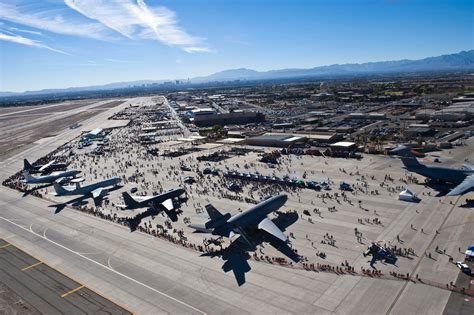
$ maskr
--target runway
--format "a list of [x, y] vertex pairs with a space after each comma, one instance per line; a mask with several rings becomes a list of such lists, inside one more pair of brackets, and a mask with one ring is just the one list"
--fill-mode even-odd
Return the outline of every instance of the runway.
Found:
[[130, 312], [91, 290], [84, 285], [77, 282], [60, 273], [43, 262], [34, 258], [16, 247], [10, 243], [0, 239], [0, 281], [37, 310], [44, 314], [69, 314], [96, 313], [100, 312], [112, 314], [132, 314]]
[[[134, 313], [144, 314], [171, 313], [187, 314], [248, 313], [297, 313], [324, 314], [335, 313], [406, 314], [415, 313], [419, 307], [438, 313], [443, 310], [450, 296], [450, 291], [396, 280], [379, 279], [322, 272], [318, 273], [250, 261], [251, 271], [246, 274], [246, 283], [239, 288], [232, 273], [223, 271], [223, 261], [218, 258], [202, 257], [196, 252], [137, 231], [132, 234], [128, 228], [67, 208], [55, 215], [50, 201], [30, 196], [22, 197], [21, 193], [1, 186], [0, 191], [0, 237], [39, 260], [27, 261], [31, 266], [40, 261], [79, 283], [76, 287], [72, 284], [63, 292], [68, 292], [84, 285], [108, 299]], [[459, 207], [448, 217], [448, 208], [436, 199], [428, 197], [418, 216], [418, 205], [410, 206], [398, 214], [396, 207], [386, 207], [387, 213], [397, 218], [376, 237], [385, 240], [395, 239], [396, 235], [405, 231], [404, 238], [421, 253], [434, 245], [432, 235], [418, 235], [408, 227], [412, 223], [431, 231], [442, 226], [443, 222], [448, 219], [446, 226], [437, 237], [437, 244], [450, 250], [459, 246], [451, 240], [461, 238], [460, 229], [450, 227], [470, 221], [465, 209]], [[66, 130], [63, 134], [47, 139], [16, 156], [0, 163], [0, 177], [5, 178], [21, 168], [22, 156], [38, 158], [78, 135], [81, 130]], [[402, 262], [401, 267], [420, 274], [423, 278], [441, 274], [448, 278], [457, 271], [447, 264], [445, 257], [436, 263], [421, 257], [413, 261]], [[91, 129], [107, 118], [116, 108], [99, 114], [83, 123], [83, 129]], [[356, 262], [358, 266], [365, 264], [367, 259], [361, 256], [364, 247], [347, 249], [344, 253]], [[473, 239], [467, 225], [463, 226], [462, 239]], [[407, 303], [415, 293], [417, 305]], [[291, 201], [288, 206], [297, 208], [297, 202]], [[294, 230], [302, 235], [312, 231]], [[72, 296], [85, 288], [81, 288], [67, 296]], [[221, 201], [221, 208], [225, 209], [226, 201]], [[336, 228], [347, 230], [347, 226], [341, 225]], [[344, 223], [347, 218], [342, 217], [338, 222]]]

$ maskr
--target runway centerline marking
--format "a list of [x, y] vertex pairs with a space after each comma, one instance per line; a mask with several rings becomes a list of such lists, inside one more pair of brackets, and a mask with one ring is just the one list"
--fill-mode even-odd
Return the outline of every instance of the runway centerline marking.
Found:
[[44, 262], [39, 261], [41, 262], [38, 262], [29, 266], [25, 267], [26, 268], [21, 269], [21, 271], [25, 271], [35, 267], [42, 264]]
[[[1, 219], [41, 238], [63, 249], [81, 257], [82, 258], [87, 260], [99, 266], [125, 278], [152, 291], [170, 299], [178, 303], [198, 312], [202, 314], [206, 314], [207, 313], [194, 307], [188, 304], [154, 288], [133, 278], [111, 268], [96, 261], [73, 250], [65, 246], [47, 238], [12, 221], [6, 218], [0, 216], [0, 220]], [[12, 244], [8, 244], [3, 246], [6, 247]]]
[[85, 287], [85, 285], [82, 285], [65, 293], [60, 296], [63, 298], [81, 289]]
[[12, 245], [12, 244], [9, 243], [1, 246], [0, 245], [0, 249], [8, 247]]

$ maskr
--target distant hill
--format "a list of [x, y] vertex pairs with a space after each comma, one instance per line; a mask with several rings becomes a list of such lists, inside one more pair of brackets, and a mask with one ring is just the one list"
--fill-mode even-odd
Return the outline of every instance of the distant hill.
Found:
[[212, 74], [208, 76], [195, 78], [190, 81], [193, 82], [219, 81], [226, 80], [248, 80], [271, 79], [311, 77], [351, 75], [364, 74], [380, 74], [397, 73], [420, 72], [446, 71], [461, 70], [474, 70], [474, 50], [462, 51], [458, 53], [427, 58], [419, 60], [407, 60], [391, 61], [373, 62], [358, 64], [338, 64], [316, 67], [308, 69], [285, 69], [260, 72], [244, 68], [224, 71]]
[[47, 89], [35, 91], [26, 91], [21, 93], [9, 92], [0, 92], [0, 97], [16, 96], [23, 95], [40, 95], [45, 94], [64, 93], [68, 93], [88, 91], [110, 90], [126, 88], [136, 86], [140, 86], [146, 84], [157, 83], [161, 83], [165, 81], [161, 80], [159, 81], [151, 80], [138, 80], [140, 81], [121, 82], [105, 84], [105, 85], [88, 86], [82, 87], [74, 87], [58, 89]]
[[[427, 58], [419, 60], [405, 60], [373, 62], [358, 64], [338, 64], [316, 67], [308, 69], [287, 69], [264, 71], [258, 71], [244, 68], [225, 70], [206, 76], [193, 78], [188, 82], [193, 83], [202, 83], [219, 81], [250, 80], [261, 80], [284, 79], [312, 77], [320, 77], [329, 78], [332, 76], [339, 76], [405, 73], [444, 71], [466, 71], [474, 70], [474, 50], [470, 50], [457, 53]], [[167, 80], [142, 80], [140, 81], [122, 82], [96, 86], [78, 87], [74, 87], [63, 89], [49, 89], [37, 91], [27, 91], [22, 93], [4, 92], [0, 92], [0, 97], [5, 97], [29, 95], [35, 95], [89, 91], [110, 90], [126, 88], [156, 83], [159, 84]]]

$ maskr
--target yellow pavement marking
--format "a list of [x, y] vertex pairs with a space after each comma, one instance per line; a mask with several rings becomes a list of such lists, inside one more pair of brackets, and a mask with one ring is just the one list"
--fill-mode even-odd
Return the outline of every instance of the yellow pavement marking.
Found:
[[65, 293], [66, 294], [61, 295], [62, 299], [63, 298], [85, 287], [85, 285], [82, 285], [70, 291]]
[[13, 244], [8, 243], [8, 244], [0, 246], [0, 249], [5, 248], [12, 245]]
[[33, 268], [43, 263], [43, 262], [40, 261], [40, 262], [33, 264], [22, 269], [20, 270], [24, 271], [27, 270], [31, 268]]

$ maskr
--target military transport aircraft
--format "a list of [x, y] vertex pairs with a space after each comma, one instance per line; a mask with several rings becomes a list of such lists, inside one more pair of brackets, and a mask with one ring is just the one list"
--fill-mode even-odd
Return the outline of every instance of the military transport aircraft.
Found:
[[76, 182], [75, 188], [71, 188], [62, 186], [58, 183], [54, 183], [54, 188], [56, 192], [56, 196], [79, 195], [88, 196], [93, 198], [96, 204], [100, 199], [108, 193], [106, 187], [113, 186], [117, 186], [121, 181], [121, 177], [112, 177], [112, 178], [104, 180], [88, 185], [81, 187], [80, 183]]
[[58, 180], [58, 179], [70, 177], [74, 177], [82, 171], [74, 170], [73, 170], [57, 172], [47, 175], [36, 176], [32, 176], [27, 170], [23, 170], [23, 175], [24, 179], [22, 181], [23, 183], [30, 184], [52, 183]]
[[453, 168], [421, 164], [411, 151], [411, 149], [404, 145], [401, 145], [391, 151], [393, 153], [399, 156], [406, 169], [411, 172], [414, 172], [435, 181], [450, 183], [458, 185], [447, 194], [449, 196], [455, 196], [464, 194], [474, 188], [474, 166], [465, 164], [463, 168]]
[[177, 215], [173, 210], [174, 208], [173, 199], [185, 193], [185, 190], [181, 188], [176, 188], [158, 195], [150, 196], [132, 196], [125, 192], [122, 193], [123, 198], [125, 204], [116, 206], [124, 210], [132, 210], [140, 208], [148, 207], [152, 208], [154, 213], [158, 213], [164, 211], [173, 222], [177, 221]]
[[264, 231], [284, 242], [287, 242], [287, 236], [275, 225], [273, 221], [267, 218], [267, 215], [277, 210], [285, 204], [288, 198], [286, 194], [275, 196], [263, 201], [251, 208], [241, 213], [236, 214], [232, 216], [230, 213], [223, 214], [210, 204], [205, 207], [209, 215], [210, 220], [204, 224], [190, 224], [189, 227], [193, 228], [197, 231], [201, 232], [210, 233], [214, 235], [223, 236], [231, 238], [234, 234], [239, 234], [250, 246], [255, 247], [255, 244], [252, 239], [252, 235], [259, 231]]

